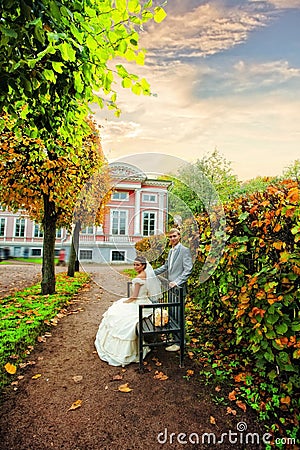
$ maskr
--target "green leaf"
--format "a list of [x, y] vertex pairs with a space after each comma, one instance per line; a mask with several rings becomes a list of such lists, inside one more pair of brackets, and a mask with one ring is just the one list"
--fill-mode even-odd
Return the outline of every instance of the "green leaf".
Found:
[[273, 362], [275, 358], [274, 359], [274, 355], [270, 349], [264, 353], [264, 358], [269, 362]]
[[243, 221], [248, 218], [249, 214], [250, 213], [246, 211], [246, 212], [241, 213], [238, 217], [239, 221], [239, 223]]
[[81, 73], [79, 72], [75, 72], [73, 73], [74, 79], [74, 86], [77, 92], [82, 93], [84, 89], [84, 85], [81, 78]]
[[57, 62], [53, 61], [52, 64], [53, 70], [58, 73], [63, 73], [63, 69], [62, 69], [64, 66], [64, 64], [60, 62]]
[[72, 46], [69, 43], [65, 42], [63, 43], [58, 45], [58, 47], [61, 53], [62, 58], [66, 61], [69, 61], [74, 62], [76, 59], [76, 53]]
[[163, 8], [159, 7], [155, 7], [154, 12], [154, 21], [157, 23], [159, 23], [163, 21], [167, 15]]
[[44, 76], [47, 80], [51, 82], [56, 83], [56, 76], [52, 70], [44, 69], [46, 70], [42, 70], [44, 71], [42, 72]]
[[278, 320], [279, 319], [279, 315], [276, 313], [272, 314], [269, 314], [265, 316], [265, 319], [267, 323], [271, 325], [275, 324]]
[[61, 18], [60, 10], [59, 9], [56, 1], [49, 1], [50, 11], [54, 18], [56, 18], [58, 20], [62, 19]]
[[277, 325], [275, 327], [276, 332], [279, 334], [284, 335], [288, 330], [288, 326], [284, 323]]
[[292, 331], [300, 331], [300, 323], [294, 323], [296, 322], [292, 323], [291, 327]]
[[129, 12], [135, 13], [139, 13], [141, 9], [141, 6], [139, 1], [137, 0], [129, 0], [128, 3], [128, 8]]
[[5, 26], [0, 26], [0, 30], [5, 36], [9, 37], [16, 38], [18, 37], [17, 33], [13, 30], [9, 28], [3, 27]]

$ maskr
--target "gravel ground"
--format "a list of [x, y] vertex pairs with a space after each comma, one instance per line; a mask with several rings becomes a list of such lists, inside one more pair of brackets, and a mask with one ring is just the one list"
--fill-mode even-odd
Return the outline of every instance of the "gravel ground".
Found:
[[[248, 432], [259, 433], [261, 437], [265, 431], [256, 423], [254, 415], [249, 411], [244, 412], [236, 408], [236, 415], [228, 414], [225, 402], [219, 405], [212, 401], [215, 394], [214, 386], [205, 385], [197, 375], [197, 370], [187, 356], [185, 369], [179, 368], [179, 354], [166, 352], [163, 348], [155, 349], [147, 355], [144, 374], [139, 372], [136, 364], [131, 364], [124, 369], [110, 366], [99, 359], [94, 347], [94, 339], [103, 313], [114, 300], [126, 294], [126, 278], [115, 269], [110, 270], [107, 266], [88, 266], [93, 281], [76, 296], [66, 312], [59, 318], [58, 325], [50, 328], [46, 338], [38, 342], [28, 358], [28, 365], [17, 372], [17, 382], [7, 388], [2, 398], [0, 417], [0, 450], [97, 450], [216, 449], [262, 450], [263, 445], [235, 443], [230, 443], [226, 437], [221, 444], [205, 443], [201, 444], [204, 433], [212, 433], [210, 439], [220, 440], [222, 433], [236, 433], [240, 423], [246, 425]], [[1, 293], [6, 293], [37, 281], [40, 276], [40, 267], [33, 265], [0, 265]], [[126, 382], [132, 391], [124, 393], [117, 388]], [[81, 400], [81, 407], [70, 411], [71, 404]], [[158, 372], [165, 374], [165, 379], [157, 377]], [[188, 370], [194, 370], [188, 378]]]

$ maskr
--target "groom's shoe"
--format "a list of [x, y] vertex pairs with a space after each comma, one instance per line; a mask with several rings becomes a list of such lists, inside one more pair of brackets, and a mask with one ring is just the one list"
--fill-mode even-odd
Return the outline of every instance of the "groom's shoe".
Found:
[[176, 344], [174, 344], [170, 346], [165, 348], [166, 351], [174, 352], [180, 350], [180, 346]]

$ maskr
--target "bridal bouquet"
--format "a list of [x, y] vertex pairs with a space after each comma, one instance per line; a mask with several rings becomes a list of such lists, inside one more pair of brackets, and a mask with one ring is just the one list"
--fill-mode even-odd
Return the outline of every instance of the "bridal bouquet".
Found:
[[167, 324], [169, 320], [168, 311], [169, 310], [161, 308], [157, 308], [155, 309], [154, 318], [154, 324], [155, 326], [159, 326], [161, 327]]

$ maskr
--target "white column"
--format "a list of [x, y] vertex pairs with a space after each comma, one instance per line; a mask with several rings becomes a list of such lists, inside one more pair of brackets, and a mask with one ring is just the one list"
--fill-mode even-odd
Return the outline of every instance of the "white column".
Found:
[[139, 235], [141, 234], [140, 227], [140, 214], [141, 214], [140, 210], [141, 196], [141, 189], [135, 189], [135, 201], [134, 220], [134, 235]]
[[158, 217], [157, 232], [159, 233], [163, 233], [165, 232], [164, 225], [164, 214], [165, 210], [164, 199], [164, 195], [163, 193], [159, 193], [158, 196], [158, 209], [159, 207], [158, 213]]

